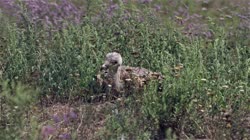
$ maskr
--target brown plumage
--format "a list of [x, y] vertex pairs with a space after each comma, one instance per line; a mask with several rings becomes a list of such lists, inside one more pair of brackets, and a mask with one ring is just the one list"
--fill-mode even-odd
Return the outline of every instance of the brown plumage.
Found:
[[157, 72], [153, 72], [147, 69], [143, 68], [136, 67], [124, 66], [122, 64], [122, 58], [120, 54], [116, 52], [112, 52], [107, 54], [103, 65], [102, 65], [100, 73], [97, 75], [97, 79], [100, 85], [102, 85], [118, 92], [122, 92], [126, 89], [130, 90], [131, 88], [136, 89], [143, 89], [144, 85], [146, 85], [149, 81], [153, 80], [157, 80], [160, 81], [164, 78], [162, 74]]

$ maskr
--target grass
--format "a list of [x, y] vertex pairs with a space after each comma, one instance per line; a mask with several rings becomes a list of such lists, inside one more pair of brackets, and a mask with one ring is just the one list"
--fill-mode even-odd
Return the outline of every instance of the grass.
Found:
[[[54, 31], [54, 28], [46, 29], [33, 23], [29, 20], [20, 23], [14, 22], [4, 14], [0, 16], [2, 22], [0, 26], [1, 33], [0, 68], [1, 90], [0, 97], [0, 138], [5, 139], [117, 139], [123, 138], [128, 139], [217, 139], [245, 139], [249, 138], [250, 112], [250, 85], [250, 51], [248, 35], [249, 29], [239, 29], [240, 19], [233, 16], [233, 20], [225, 20], [225, 27], [216, 15], [227, 14], [209, 12], [204, 15], [208, 17], [199, 22], [205, 22], [208, 30], [212, 33], [212, 37], [190, 34], [185, 34], [185, 25], [196, 21], [190, 20], [181, 26], [175, 16], [165, 16], [161, 13], [156, 13], [149, 7], [155, 4], [142, 5], [130, 3], [121, 9], [116, 10], [111, 18], [105, 14], [96, 16], [96, 11], [88, 8], [89, 12], [79, 25], [70, 24], [65, 28]], [[93, 80], [107, 53], [112, 51], [121, 52], [125, 65], [145, 67], [154, 71], [159, 71], [165, 76], [163, 92], [156, 92], [157, 84], [153, 82], [141, 93], [134, 93], [127, 98], [123, 97], [112, 101], [88, 102], [90, 98], [100, 94]], [[196, 13], [199, 8], [194, 1], [186, 1], [191, 13]], [[125, 8], [131, 11], [131, 16], [127, 18]], [[185, 19], [185, 15], [178, 15], [180, 21]], [[175, 3], [176, 7], [184, 5], [179, 1]], [[174, 15], [175, 9], [170, 7], [170, 12]], [[139, 13], [132, 8], [140, 9]], [[97, 3], [92, 7], [98, 7]], [[206, 8], [212, 8], [217, 6], [211, 6]], [[24, 16], [28, 13], [24, 12]]]

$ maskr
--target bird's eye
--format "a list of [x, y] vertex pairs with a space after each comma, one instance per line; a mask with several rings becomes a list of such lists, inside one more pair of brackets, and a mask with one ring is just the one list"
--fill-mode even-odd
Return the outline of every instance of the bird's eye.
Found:
[[111, 62], [114, 64], [115, 64], [119, 63], [116, 61]]

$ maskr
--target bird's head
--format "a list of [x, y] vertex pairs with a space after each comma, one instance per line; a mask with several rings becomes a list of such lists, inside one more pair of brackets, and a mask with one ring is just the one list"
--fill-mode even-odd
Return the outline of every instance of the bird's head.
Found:
[[118, 67], [122, 65], [122, 58], [120, 54], [116, 52], [110, 52], [112, 53], [108, 53], [106, 56], [104, 63], [101, 67], [101, 70], [107, 71], [106, 70], [115, 72], [116, 70], [117, 72]]

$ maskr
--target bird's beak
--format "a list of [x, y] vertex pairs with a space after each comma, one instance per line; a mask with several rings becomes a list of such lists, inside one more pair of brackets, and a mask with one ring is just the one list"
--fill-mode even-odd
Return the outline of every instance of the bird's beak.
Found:
[[103, 70], [107, 70], [108, 66], [105, 64], [103, 64], [100, 69], [102, 71]]

